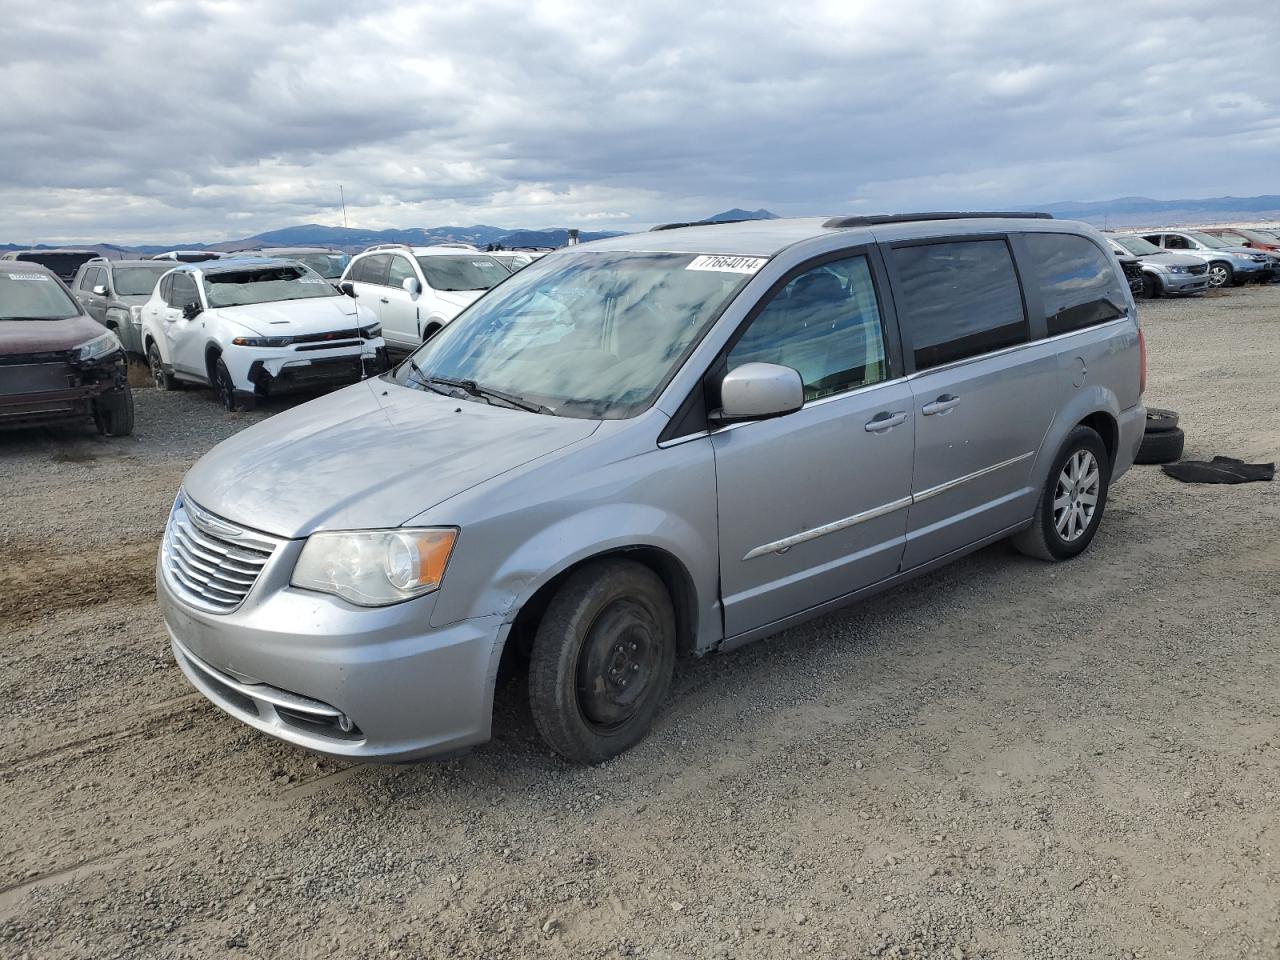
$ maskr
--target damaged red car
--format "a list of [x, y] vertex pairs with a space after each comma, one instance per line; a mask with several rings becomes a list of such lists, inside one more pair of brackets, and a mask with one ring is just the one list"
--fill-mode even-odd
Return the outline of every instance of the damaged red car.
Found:
[[128, 381], [126, 356], [116, 335], [87, 315], [52, 271], [38, 264], [22, 262], [0, 262], [0, 428], [92, 421], [100, 433], [109, 436], [125, 436], [133, 431], [134, 405]]

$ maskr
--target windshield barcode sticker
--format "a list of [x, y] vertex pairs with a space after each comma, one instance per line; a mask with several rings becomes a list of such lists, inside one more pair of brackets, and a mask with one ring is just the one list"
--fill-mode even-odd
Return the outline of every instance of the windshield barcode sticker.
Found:
[[300, 277], [298, 282], [306, 284], [323, 284], [328, 282], [321, 278]]
[[748, 274], [753, 274], [757, 272], [769, 261], [765, 258], [717, 255], [703, 255], [695, 258], [685, 269], [690, 270], [726, 272]]
[[48, 282], [50, 278], [46, 275], [37, 273], [9, 273], [8, 278], [12, 280], [30, 280]]

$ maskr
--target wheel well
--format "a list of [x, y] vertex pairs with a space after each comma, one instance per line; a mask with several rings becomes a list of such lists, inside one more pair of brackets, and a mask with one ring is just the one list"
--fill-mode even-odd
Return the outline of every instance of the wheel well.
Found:
[[1098, 411], [1084, 418], [1079, 425], [1087, 426], [1099, 434], [1102, 439], [1108, 455], [1109, 462], [1114, 464], [1119, 442], [1119, 432], [1118, 425], [1112, 416], [1106, 412]]
[[573, 573], [585, 565], [606, 558], [623, 558], [641, 563], [653, 571], [663, 582], [671, 596], [676, 622], [678, 656], [693, 653], [697, 629], [697, 609], [696, 592], [692, 578], [682, 562], [665, 550], [648, 546], [637, 546], [611, 550], [580, 560], [541, 586], [520, 609], [514, 621], [502, 655], [501, 672], [526, 661], [543, 614], [563, 582]]
[[210, 344], [206, 347], [205, 356], [205, 364], [209, 382], [213, 383], [215, 379], [214, 374], [214, 367], [215, 363], [221, 354], [220, 348], [215, 344]]
[[443, 328], [443, 324], [439, 322], [429, 322], [424, 329], [423, 336], [423, 342], [426, 342]]

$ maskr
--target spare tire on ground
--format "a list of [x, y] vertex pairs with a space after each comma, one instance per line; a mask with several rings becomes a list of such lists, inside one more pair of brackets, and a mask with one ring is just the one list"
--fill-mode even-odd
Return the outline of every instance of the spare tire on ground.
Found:
[[1171, 431], [1178, 427], [1179, 417], [1176, 411], [1160, 408], [1147, 408], [1146, 415], [1145, 433], [1150, 434]]
[[1136, 464], [1161, 464], [1174, 462], [1181, 458], [1184, 448], [1185, 436], [1182, 430], [1175, 427], [1174, 429], [1145, 433], [1135, 459]]

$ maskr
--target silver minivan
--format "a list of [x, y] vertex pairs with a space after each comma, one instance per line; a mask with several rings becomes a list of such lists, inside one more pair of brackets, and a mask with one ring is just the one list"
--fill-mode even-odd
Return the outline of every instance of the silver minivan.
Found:
[[1109, 485], [1130, 467], [1144, 430], [1144, 350], [1131, 293], [1101, 234], [1083, 224], [1027, 214], [920, 214], [699, 225], [612, 238], [550, 254], [501, 282], [392, 371], [253, 425], [212, 450], [188, 473], [173, 505], [158, 563], [158, 597], [178, 664], [192, 683], [226, 712], [271, 735], [334, 756], [395, 761], [452, 751], [487, 740], [499, 668], [526, 668], [532, 717], [550, 747], [575, 762], [600, 762], [642, 739], [667, 694], [676, 658], [736, 647], [895, 584], [1005, 537], [1036, 558], [1065, 561], [1088, 547], [1102, 519]]

